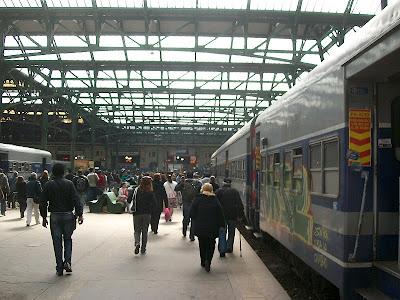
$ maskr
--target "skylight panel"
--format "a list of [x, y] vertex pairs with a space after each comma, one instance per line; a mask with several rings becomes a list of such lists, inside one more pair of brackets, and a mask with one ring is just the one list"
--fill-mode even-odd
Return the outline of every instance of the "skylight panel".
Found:
[[349, 0], [324, 1], [326, 0], [305, 0], [304, 2], [303, 0], [301, 11], [319, 12], [340, 13], [344, 12], [347, 6]]
[[239, 0], [221, 0], [217, 1], [211, 0], [199, 0], [198, 2], [198, 6], [199, 8], [220, 9], [246, 9], [247, 1]]
[[251, 2], [250, 9], [255, 10], [267, 10], [288, 11], [292, 11], [296, 10], [298, 0], [282, 0], [278, 1], [274, 0], [252, 0]]
[[123, 47], [123, 44], [122, 37], [120, 36], [105, 35], [100, 37], [100, 41], [99, 46], [102, 47]]
[[97, 6], [100, 7], [116, 7], [114, 8], [123, 7], [131, 7], [135, 8], [136, 7], [138, 8], [143, 7], [143, 0], [96, 0], [97, 2]]
[[148, 0], [148, 7], [157, 8], [195, 8], [196, 6], [196, 0], [172, 0], [174, 1], [168, 0]]
[[[21, 3], [13, 1], [14, 0], [1, 0], [0, 3], [0, 7], [20, 7]], [[30, 7], [29, 3], [30, 4], [37, 6], [41, 6], [42, 5], [37, 5], [37, 3], [38, 2], [30, 0], [32, 1], [28, 1], [28, 5], [25, 6]], [[24, 1], [24, 5], [25, 3], [27, 1]]]
[[178, 36], [168, 36], [170, 37], [166, 37], [161, 43], [162, 47], [167, 48], [173, 47], [188, 48], [194, 48], [195, 44], [195, 37], [186, 36], [182, 36], [176, 37]]
[[217, 38], [206, 46], [206, 48], [220, 48], [225, 49], [230, 48], [231, 40], [231, 38], [229, 37], [219, 37]]
[[195, 60], [195, 56], [194, 52], [174, 51], [162, 51], [162, 59], [166, 61], [188, 61], [190, 62]]
[[125, 56], [124, 51], [120, 51], [116, 50], [118, 51], [94, 51], [93, 53], [95, 60], [118, 61], [123, 61], [125, 60]]
[[159, 51], [141, 50], [129, 50], [128, 52], [127, 50], [128, 58], [129, 60], [134, 61], [159, 61]]
[[198, 53], [197, 56], [197, 60], [201, 62], [228, 62], [229, 60], [229, 56], [227, 55], [220, 54], [202, 53]]
[[357, 14], [371, 14], [371, 15], [375, 14], [381, 10], [381, 5], [380, 1], [372, 0], [355, 0], [353, 6], [352, 13]]
[[54, 40], [58, 47], [83, 47], [87, 46], [87, 43], [83, 40], [76, 36], [72, 36], [56, 35], [54, 36]]
[[90, 53], [86, 52], [81, 52], [77, 53], [64, 53], [60, 54], [62, 60], [78, 60], [80, 61], [91, 60], [91, 58]]
[[90, 0], [47, 0], [46, 2], [48, 7], [88, 7], [92, 7], [92, 1]]

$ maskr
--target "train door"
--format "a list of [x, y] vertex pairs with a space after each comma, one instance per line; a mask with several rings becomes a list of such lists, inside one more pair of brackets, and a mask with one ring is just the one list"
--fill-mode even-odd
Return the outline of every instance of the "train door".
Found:
[[399, 207], [400, 205], [400, 91], [398, 83], [384, 83], [377, 85], [376, 113], [377, 117], [375, 125], [375, 149], [376, 169], [375, 179], [376, 183], [375, 202], [377, 206], [377, 226], [376, 249], [376, 260], [384, 263], [389, 268], [393, 268], [400, 275]]

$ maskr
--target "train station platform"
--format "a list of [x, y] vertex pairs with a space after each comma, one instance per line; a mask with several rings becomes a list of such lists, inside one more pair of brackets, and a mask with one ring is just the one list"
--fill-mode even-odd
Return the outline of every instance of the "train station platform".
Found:
[[25, 227], [25, 219], [19, 219], [19, 213], [16, 209], [7, 212], [6, 216], [0, 218], [0, 299], [177, 299], [291, 299], [279, 284], [248, 244], [242, 238], [242, 249], [243, 257], [239, 257], [239, 234], [236, 235], [234, 254], [227, 254], [226, 258], [220, 258], [216, 249], [210, 273], [201, 268], [197, 240], [193, 242], [183, 238], [181, 232], [181, 210], [175, 210], [172, 222], [166, 223], [162, 218], [158, 236], [150, 232], [146, 255], [133, 255], [133, 233], [132, 216], [128, 214], [119, 215], [86, 213], [84, 224], [78, 227], [73, 236], [73, 274], [57, 277], [55, 273], [55, 263], [50, 232], [40, 225]]

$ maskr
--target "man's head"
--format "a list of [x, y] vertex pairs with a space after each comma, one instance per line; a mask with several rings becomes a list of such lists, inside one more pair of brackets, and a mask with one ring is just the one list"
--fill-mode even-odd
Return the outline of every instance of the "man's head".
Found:
[[91, 173], [95, 170], [93, 168], [89, 168], [89, 172]]
[[215, 176], [210, 176], [210, 182], [215, 183], [216, 179]]
[[167, 174], [167, 181], [171, 183], [172, 181], [172, 174]]
[[227, 178], [224, 178], [223, 183], [224, 186], [231, 186], [231, 179]]
[[193, 173], [191, 172], [187, 172], [186, 174], [186, 178], [191, 179], [193, 179]]
[[54, 177], [61, 177], [63, 176], [65, 172], [65, 168], [64, 165], [57, 163], [55, 164], [54, 165], [52, 171]]
[[77, 174], [79, 175], [77, 176], [81, 176], [82, 174], [82, 170], [78, 170]]

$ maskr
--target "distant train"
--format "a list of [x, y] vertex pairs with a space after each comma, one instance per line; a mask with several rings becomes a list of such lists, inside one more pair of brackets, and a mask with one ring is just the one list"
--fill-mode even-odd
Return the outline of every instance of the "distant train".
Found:
[[249, 122], [220, 147], [212, 156], [212, 165], [219, 180], [229, 176], [232, 180], [232, 185], [241, 192], [248, 220], [255, 232], [267, 233], [313, 269], [338, 287], [342, 299], [357, 299], [361, 294], [365, 297], [377, 291], [400, 300], [399, 218], [400, 156], [400, 0], [389, 6], [362, 28], [357, 35], [342, 46], [337, 55], [331, 57], [322, 63], [271, 107]]
[[16, 171], [22, 176], [26, 179], [31, 172], [35, 172], [39, 174], [43, 172], [43, 170], [51, 170], [52, 164], [52, 157], [50, 152], [36, 149], [8, 144], [4, 144], [0, 143], [0, 168], [2, 168], [4, 172], [10, 176], [12, 172]]

